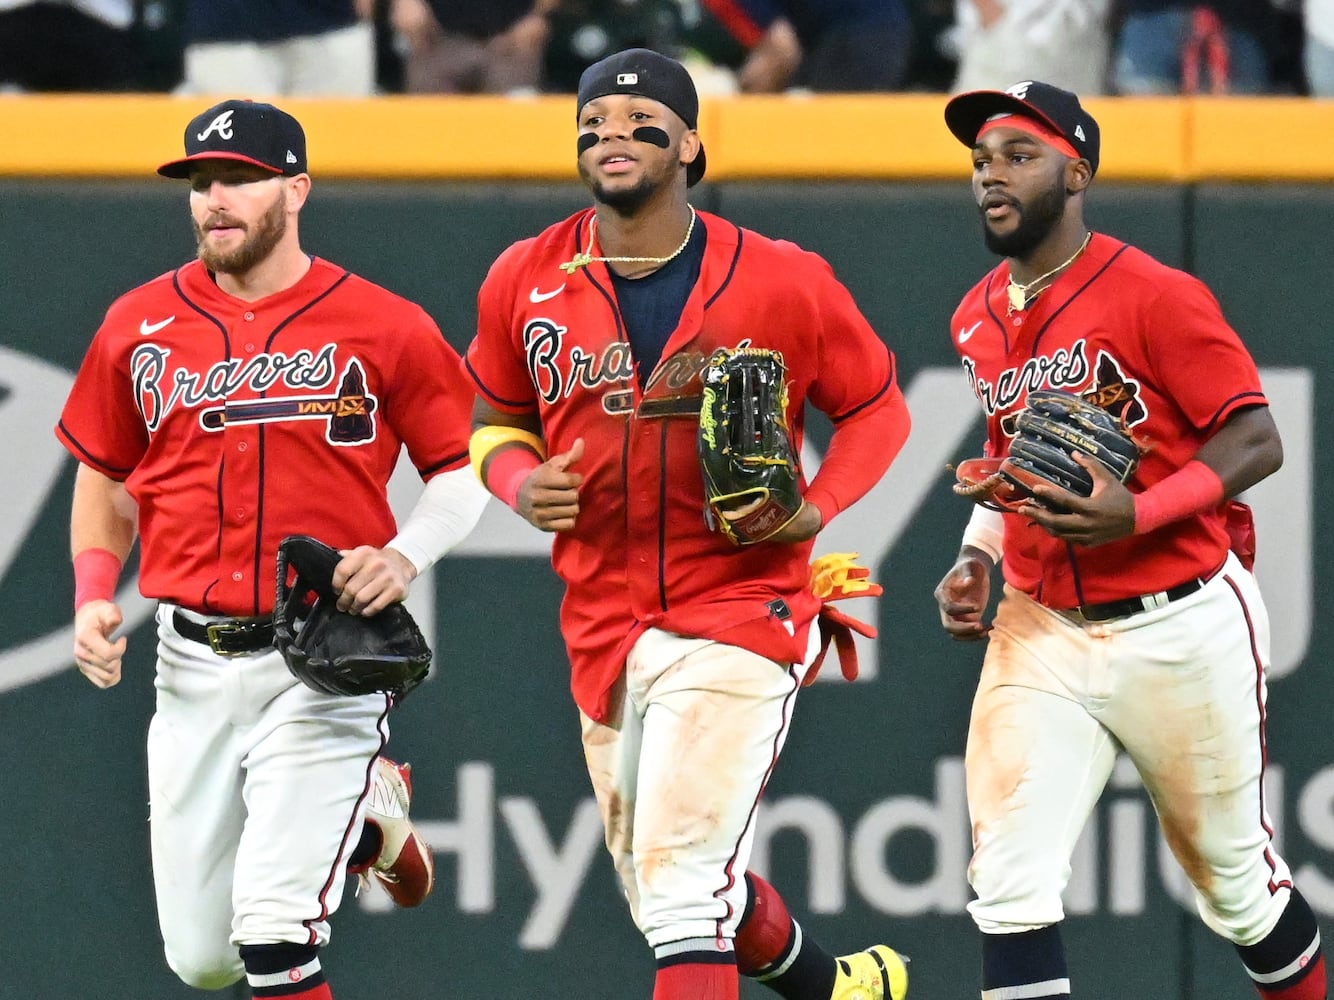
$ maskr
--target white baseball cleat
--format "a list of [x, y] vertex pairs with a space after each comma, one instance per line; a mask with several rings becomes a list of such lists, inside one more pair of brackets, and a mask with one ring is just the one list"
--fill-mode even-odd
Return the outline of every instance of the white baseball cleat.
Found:
[[403, 907], [419, 906], [432, 891], [434, 878], [433, 856], [409, 819], [411, 792], [411, 769], [409, 764], [400, 764], [381, 756], [376, 762], [366, 807], [366, 822], [376, 827], [381, 836], [381, 848], [370, 864], [357, 873], [365, 886], [370, 875], [376, 879], [396, 905]]

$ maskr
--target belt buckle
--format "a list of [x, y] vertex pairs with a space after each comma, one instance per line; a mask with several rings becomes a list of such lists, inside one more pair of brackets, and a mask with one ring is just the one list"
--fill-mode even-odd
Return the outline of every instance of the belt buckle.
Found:
[[206, 624], [205, 629], [209, 645], [214, 653], [221, 656], [231, 657], [241, 655], [241, 651], [224, 649], [221, 644], [227, 636], [242, 634], [249, 630], [249, 626], [232, 622], [214, 622]]

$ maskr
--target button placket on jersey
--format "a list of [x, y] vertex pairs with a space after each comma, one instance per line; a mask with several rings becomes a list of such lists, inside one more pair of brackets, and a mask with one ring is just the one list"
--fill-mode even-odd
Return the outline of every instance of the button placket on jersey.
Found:
[[[257, 541], [255, 520], [262, 488], [260, 458], [262, 451], [260, 444], [264, 423], [229, 420], [219, 433], [223, 435], [222, 466], [219, 476], [220, 557], [219, 584], [228, 606], [250, 607], [255, 595], [254, 566]], [[244, 368], [261, 350], [268, 331], [262, 330], [262, 318], [253, 310], [246, 310], [237, 316], [229, 331], [229, 340], [233, 347], [233, 358]], [[228, 403], [244, 403], [260, 397], [248, 380], [228, 399]]]

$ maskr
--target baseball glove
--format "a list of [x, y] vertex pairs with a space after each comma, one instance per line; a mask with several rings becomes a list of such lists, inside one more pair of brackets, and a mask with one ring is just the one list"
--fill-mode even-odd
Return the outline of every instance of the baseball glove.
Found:
[[802, 508], [799, 470], [787, 418], [787, 389], [781, 352], [756, 348], [719, 349], [713, 354], [702, 374], [703, 394], [699, 424], [698, 449], [706, 499], [705, 520], [711, 530], [723, 532], [734, 544], [745, 545], [766, 540], [790, 522]]
[[[395, 603], [370, 618], [339, 611], [332, 584], [333, 572], [341, 557], [338, 551], [312, 537], [299, 535], [283, 538], [277, 553], [277, 594], [274, 612], [274, 643], [293, 675], [313, 689], [330, 694], [354, 696], [382, 692], [391, 694], [398, 703], [426, 677], [433, 653], [413, 618], [401, 603]], [[289, 567], [294, 571], [295, 581], [288, 584]]]
[[1008, 456], [1002, 459], [978, 458], [965, 460], [956, 469], [954, 492], [994, 509], [1012, 511], [1032, 496], [1031, 487], [1038, 483], [1048, 483], [1084, 498], [1092, 494], [1092, 475], [1073, 458], [1077, 452], [1103, 465], [1118, 481], [1125, 482], [1136, 470], [1141, 449], [1118, 417], [1072, 393], [1056, 390], [1034, 390], [1027, 395], [1026, 406], [1015, 418], [1016, 434], [1010, 444]]

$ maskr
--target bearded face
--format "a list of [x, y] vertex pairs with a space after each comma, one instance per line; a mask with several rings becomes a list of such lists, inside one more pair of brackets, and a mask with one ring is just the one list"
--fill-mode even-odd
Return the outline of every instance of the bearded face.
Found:
[[1054, 229], [1062, 217], [1067, 197], [1064, 185], [1058, 177], [1054, 183], [1035, 192], [1027, 198], [1013, 200], [1012, 207], [1017, 216], [1017, 222], [1004, 231], [999, 231], [990, 224], [984, 209], [981, 209], [984, 241], [990, 251], [1004, 257], [1022, 259], [1035, 250]]
[[257, 216], [248, 221], [229, 210], [211, 211], [201, 220], [193, 218], [198, 257], [205, 266], [215, 273], [240, 274], [248, 272], [267, 258], [282, 239], [287, 230], [287, 217], [284, 190], [281, 185], [275, 185], [276, 189], [271, 201]]

